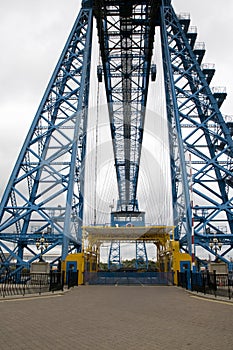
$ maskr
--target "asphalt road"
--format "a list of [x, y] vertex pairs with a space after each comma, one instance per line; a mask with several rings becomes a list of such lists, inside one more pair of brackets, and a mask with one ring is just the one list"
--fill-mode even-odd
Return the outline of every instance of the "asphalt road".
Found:
[[233, 303], [203, 299], [188, 293], [184, 290], [176, 287], [154, 286], [79, 286], [64, 294], [55, 294], [51, 296], [22, 297], [17, 299], [0, 300], [0, 350], [32, 350], [36, 349], [51, 350], [67, 349], [96, 350], [164, 350], [168, 349], [177, 350], [212, 350], [216, 349], [227, 350], [233, 350]]

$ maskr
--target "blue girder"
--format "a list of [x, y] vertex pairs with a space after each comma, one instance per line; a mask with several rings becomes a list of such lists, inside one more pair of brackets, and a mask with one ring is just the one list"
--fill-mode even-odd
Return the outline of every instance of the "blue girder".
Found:
[[[217, 236], [223, 244], [232, 246], [233, 218], [232, 214], [233, 204], [232, 168], [233, 145], [231, 129], [219, 110], [224, 96], [212, 93], [207, 81], [210, 76], [206, 67], [202, 70], [200, 63], [205, 51], [196, 49], [188, 33], [189, 20], [176, 17], [172, 5], [161, 6], [161, 31], [164, 68], [164, 80], [165, 84], [169, 127], [171, 158], [171, 167], [173, 194], [174, 222], [177, 227], [175, 238], [179, 240], [182, 246], [191, 253], [192, 220], [194, 220], [195, 244], [203, 247], [214, 254], [213, 250], [209, 249], [210, 233], [212, 238]], [[191, 190], [194, 199], [192, 204], [191, 197]], [[201, 217], [196, 213], [203, 212]]]
[[[31, 262], [39, 258], [39, 254], [33, 247], [42, 234], [46, 236], [48, 245], [43, 254], [58, 246], [62, 246], [61, 257], [63, 261], [70, 250], [81, 250], [84, 195], [84, 175], [85, 163], [87, 118], [92, 40], [92, 29], [93, 15], [96, 18], [110, 121], [119, 196], [117, 212], [139, 213], [137, 190], [145, 114], [147, 100], [155, 27], [160, 26], [169, 139], [172, 197], [175, 229], [175, 239], [179, 240], [183, 249], [191, 253], [193, 222], [194, 224], [195, 244], [214, 254], [209, 243], [216, 235], [226, 249], [217, 256], [226, 262], [226, 254], [230, 252], [233, 246], [233, 218], [232, 214], [233, 182], [233, 143], [232, 139], [233, 122], [225, 119], [219, 109], [226, 96], [224, 91], [211, 91], [209, 85], [214, 73], [213, 67], [201, 66], [205, 51], [204, 47], [195, 43], [197, 33], [189, 32], [190, 18], [177, 18], [170, 0], [82, 0], [82, 7], [47, 88], [19, 156], [3, 196], [0, 209], [0, 260], [1, 268], [8, 268], [14, 260], [19, 269], [29, 264], [23, 259], [25, 248], [32, 254]], [[138, 260], [147, 259], [145, 245], [138, 247]], [[116, 243], [114, 258], [120, 265], [120, 246]]]
[[128, 211], [138, 211], [137, 193], [138, 175], [139, 171], [145, 112], [147, 98], [151, 60], [153, 46], [155, 27], [155, 21], [158, 17], [159, 1], [130, 1], [124, 2], [120, 0], [118, 1], [96, 1], [95, 10], [103, 67], [111, 130], [113, 145], [118, 187], [119, 198], [117, 210]]
[[136, 257], [135, 266], [137, 270], [148, 270], [148, 258], [147, 253], [146, 246], [145, 242], [136, 241]]
[[[12, 242], [17, 247], [14, 251], [8, 248], [8, 261], [15, 260], [18, 266], [29, 266], [23, 260], [23, 254], [25, 249], [32, 252], [32, 247], [43, 232], [49, 245], [43, 254], [57, 246], [62, 246], [61, 256], [63, 260], [73, 246], [80, 251], [82, 241], [81, 230], [83, 215], [84, 163], [86, 144], [87, 113], [89, 89], [90, 64], [92, 41], [92, 6], [83, 6], [74, 25], [45, 93], [21, 151], [2, 199], [0, 214], [0, 228], [1, 246], [7, 248], [3, 241]], [[34, 252], [33, 260], [37, 258], [38, 254]]]
[[[95, 10], [101, 53], [104, 75], [110, 122], [111, 131], [118, 188], [119, 199], [117, 205], [117, 211], [122, 213], [129, 212], [139, 212], [137, 197], [137, 188], [142, 144], [144, 123], [150, 72], [155, 29], [155, 21], [158, 21], [159, 7], [159, 1], [129, 1], [125, 2], [120, 0], [110, 1], [95, 1]], [[120, 242], [113, 242], [110, 248], [109, 259], [109, 268], [116, 260], [120, 265]], [[142, 261], [147, 265], [147, 256], [145, 244], [140, 244], [136, 243], [136, 261], [139, 266]]]
[[121, 246], [119, 241], [113, 241], [110, 246], [110, 249], [108, 261], [108, 269], [111, 270], [117, 270], [121, 268]]

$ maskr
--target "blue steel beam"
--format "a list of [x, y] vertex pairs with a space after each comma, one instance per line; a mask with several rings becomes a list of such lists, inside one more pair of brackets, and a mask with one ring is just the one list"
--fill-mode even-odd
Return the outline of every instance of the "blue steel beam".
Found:
[[91, 52], [92, 44], [92, 33], [93, 11], [88, 1], [83, 1], [83, 5], [77, 18], [39, 107], [23, 146], [2, 199], [0, 213], [0, 239], [16, 244], [18, 251], [8, 250], [11, 257], [17, 260], [18, 265], [24, 266], [23, 255], [25, 249], [30, 249], [29, 245], [34, 244], [43, 231], [49, 246], [47, 250], [62, 245], [62, 260], [66, 257], [70, 246], [80, 250], [82, 241], [81, 230], [83, 215], [83, 201], [84, 183], [83, 176], [86, 145], [87, 113], [89, 90]]
[[111, 270], [116, 270], [121, 268], [121, 251], [120, 242], [118, 241], [113, 241], [110, 246], [110, 249], [108, 261], [108, 269]]
[[159, 1], [130, 1], [124, 2], [120, 0], [118, 1], [95, 1], [95, 14], [96, 18], [104, 73], [106, 92], [108, 104], [117, 178], [119, 198], [117, 210], [128, 211], [138, 211], [137, 192], [138, 175], [139, 171], [145, 112], [145, 108], [147, 100], [148, 87], [155, 28], [155, 22], [158, 18]]
[[[126, 2], [119, 0], [84, 0], [82, 7], [32, 124], [2, 199], [0, 211], [0, 229], [1, 247], [5, 249], [7, 241], [16, 244], [16, 249], [6, 248], [10, 255], [7, 263], [15, 258], [20, 266], [24, 266], [23, 254], [25, 249], [31, 250], [30, 244], [34, 244], [42, 232], [47, 235], [49, 248], [62, 244], [62, 260], [67, 256], [68, 250], [81, 247], [81, 228], [83, 215], [84, 163], [86, 143], [87, 110], [88, 104], [90, 64], [92, 40], [92, 15], [96, 17], [108, 104], [118, 186], [119, 198], [117, 210], [125, 212], [139, 212], [137, 197], [137, 188], [145, 112], [148, 90], [155, 26], [160, 26], [161, 35], [168, 127], [170, 140], [172, 195], [175, 229], [175, 238], [180, 241], [183, 248], [191, 253], [192, 216], [194, 216], [195, 243], [209, 250], [209, 234], [218, 236], [228, 248], [221, 255], [225, 261], [224, 255], [231, 250], [233, 243], [232, 235], [233, 229], [232, 203], [233, 193], [233, 146], [232, 135], [233, 123], [225, 120], [219, 109], [226, 96], [226, 92], [216, 91], [212, 92], [208, 86], [215, 71], [200, 67], [206, 49], [202, 46], [195, 44], [196, 34], [189, 32], [190, 19], [177, 17], [169, 0], [130, 0]], [[191, 188], [194, 196], [195, 204], [191, 202]]]
[[[171, 5], [169, 1], [161, 7], [161, 32], [163, 56], [164, 77], [169, 128], [171, 159], [171, 167], [173, 198], [174, 222], [177, 228], [175, 232], [175, 238], [180, 241], [182, 246], [191, 253], [192, 216], [194, 216], [195, 243], [210, 251], [208, 246], [209, 240], [206, 234], [221, 235], [223, 244], [232, 246], [233, 220], [233, 188], [231, 180], [233, 179], [232, 167], [233, 147], [232, 134], [230, 125], [220, 112], [218, 98], [211, 90], [207, 81], [208, 77], [200, 65], [200, 50], [191, 48], [187, 22], [177, 17]], [[199, 210], [205, 214], [200, 217], [196, 214]], [[193, 204], [191, 200], [192, 195], [194, 199]]]
[[145, 242], [136, 241], [136, 258], [135, 265], [136, 269], [143, 269], [148, 270], [148, 259]]
[[[137, 189], [143, 134], [144, 123], [149, 81], [152, 53], [156, 20], [158, 23], [159, 7], [160, 1], [140, 1], [134, 0], [125, 2], [120, 0], [107, 1], [94, 1], [94, 12], [96, 17], [102, 60], [108, 106], [113, 147], [119, 197], [116, 210], [125, 213], [139, 212], [137, 196]], [[120, 266], [120, 242], [113, 242], [110, 248], [109, 261], [109, 267], [117, 261]], [[145, 245], [140, 245], [136, 244], [136, 261], [141, 259], [147, 263], [147, 255]]]

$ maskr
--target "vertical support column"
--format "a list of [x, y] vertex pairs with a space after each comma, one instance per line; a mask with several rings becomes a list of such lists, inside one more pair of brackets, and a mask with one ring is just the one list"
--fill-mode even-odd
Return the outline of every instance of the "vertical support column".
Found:
[[146, 247], [145, 242], [140, 242], [136, 241], [136, 269], [148, 269], [148, 260]]
[[192, 170], [192, 166], [191, 153], [189, 153], [189, 162], [190, 180], [190, 201], [192, 216], [192, 222], [191, 239], [191, 249], [192, 267], [192, 268], [193, 273], [196, 269], [195, 260], [195, 243], [194, 226], [194, 208], [193, 191], [193, 184], [192, 175], [193, 177]]
[[[83, 52], [82, 73], [80, 84], [79, 95], [76, 115], [75, 118], [75, 125], [71, 152], [70, 169], [66, 202], [66, 208], [64, 222], [64, 227], [62, 249], [62, 260], [64, 260], [68, 254], [68, 249], [70, 241], [70, 231], [72, 223], [72, 216], [74, 196], [74, 192], [75, 182], [79, 181], [79, 209], [76, 213], [78, 216], [78, 234], [81, 235], [81, 230], [83, 215], [83, 200], [84, 184], [80, 174], [81, 168], [84, 169], [86, 142], [87, 114], [89, 90], [90, 72], [91, 53], [92, 43], [92, 24], [93, 20], [92, 9], [89, 9], [89, 14], [85, 23], [82, 23], [83, 28], [85, 28], [86, 36]], [[81, 155], [78, 154], [78, 148], [81, 148]], [[79, 163], [79, 164], [76, 163], [80, 155]], [[79, 174], [79, 178], [77, 178], [77, 171]]]
[[121, 266], [121, 260], [120, 245], [120, 241], [112, 241], [111, 243], [109, 255], [108, 262], [108, 269], [111, 270], [112, 268], [113, 267], [119, 269]]

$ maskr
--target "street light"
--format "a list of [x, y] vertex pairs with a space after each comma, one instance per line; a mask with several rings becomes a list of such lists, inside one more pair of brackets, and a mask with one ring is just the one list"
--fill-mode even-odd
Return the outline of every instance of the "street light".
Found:
[[209, 245], [212, 250], [214, 250], [215, 254], [217, 255], [218, 250], [220, 251], [222, 247], [222, 242], [220, 240], [219, 241], [217, 237], [214, 237], [213, 240], [210, 241]]
[[39, 251], [40, 249], [40, 256], [39, 261], [42, 262], [44, 261], [42, 257], [44, 249], [47, 249], [48, 245], [48, 243], [46, 239], [44, 238], [44, 234], [43, 232], [41, 238], [36, 241], [36, 246]]

